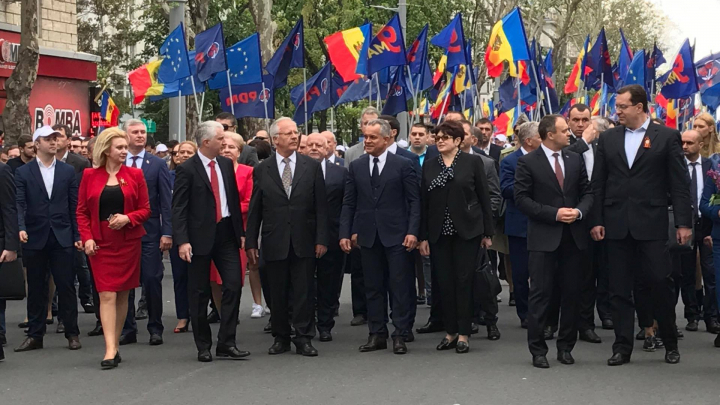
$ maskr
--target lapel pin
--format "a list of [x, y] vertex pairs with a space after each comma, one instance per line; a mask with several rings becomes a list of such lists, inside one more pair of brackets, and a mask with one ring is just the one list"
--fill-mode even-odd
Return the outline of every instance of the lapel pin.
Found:
[[149, 166], [150, 162], [149, 160], [148, 160], [146, 160], [146, 164], [148, 164]]
[[651, 143], [649, 137], [645, 136], [643, 140], [643, 146], [645, 149], [649, 149], [651, 147]]

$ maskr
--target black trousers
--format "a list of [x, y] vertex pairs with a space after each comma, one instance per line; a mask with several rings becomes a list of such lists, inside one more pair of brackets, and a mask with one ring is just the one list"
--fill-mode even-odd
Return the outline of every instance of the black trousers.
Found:
[[530, 279], [528, 309], [528, 343], [530, 352], [533, 356], [546, 355], [548, 351], [543, 332], [548, 316], [551, 301], [554, 295], [560, 294], [560, 308], [561, 312], [557, 342], [557, 351], [572, 351], [577, 340], [577, 319], [579, 315], [579, 307], [580, 287], [582, 279], [579, 269], [583, 252], [579, 250], [570, 231], [569, 226], [565, 225], [563, 231], [562, 239], [558, 248], [552, 252], [545, 252], [529, 251], [529, 267]]
[[406, 336], [412, 329], [416, 313], [416, 299], [415, 276], [412, 254], [401, 245], [387, 247], [383, 245], [377, 233], [373, 246], [369, 248], [361, 247], [362, 264], [367, 301], [369, 333], [378, 335], [382, 337], [388, 337], [387, 319], [388, 293], [390, 297], [391, 318], [395, 328], [392, 337]]
[[583, 276], [580, 300], [580, 314], [578, 328], [581, 330], [595, 329], [595, 312], [596, 308], [600, 320], [611, 319], [611, 315], [608, 292], [608, 278], [607, 255], [605, 245], [605, 241], [594, 241], [590, 240], [587, 251], [582, 256], [582, 263], [581, 267]]
[[77, 323], [78, 314], [77, 301], [78, 301], [74, 283], [75, 279], [75, 273], [73, 265], [73, 253], [74, 247], [62, 247], [57, 240], [53, 231], [50, 231], [45, 246], [38, 250], [25, 248], [23, 252], [25, 265], [27, 269], [27, 285], [28, 291], [27, 308], [29, 328], [27, 336], [37, 339], [42, 340], [46, 332], [46, 326], [49, 276], [52, 275], [55, 283], [59, 301], [58, 316], [63, 322], [65, 326], [65, 338], [79, 336], [79, 329]]
[[431, 251], [431, 286], [435, 287], [434, 291], [432, 291], [430, 314], [428, 321], [443, 327], [443, 318], [444, 320], [442, 302], [442, 292], [439, 287], [439, 269], [434, 263], [432, 256], [434, 255]]
[[338, 305], [339, 295], [343, 274], [343, 260], [344, 256], [342, 250], [328, 250], [324, 256], [316, 260], [317, 272], [316, 278], [317, 294], [317, 327], [318, 331], [331, 331], [335, 324], [334, 316], [334, 312]]
[[[632, 294], [636, 279], [643, 288], [636, 290], [636, 304], [645, 306], [650, 305], [649, 312], [658, 322], [660, 335], [667, 350], [678, 348], [675, 323], [675, 303], [671, 273], [671, 260], [667, 240], [639, 241], [628, 235], [625, 239], [607, 240], [610, 295], [616, 339], [613, 345], [613, 352], [629, 355], [632, 353], [634, 341], [634, 312]], [[648, 309], [638, 309], [638, 313], [648, 313]]]
[[[448, 236], [441, 235], [435, 243], [430, 245], [432, 264], [437, 269], [438, 283], [435, 291], [440, 291], [440, 299], [442, 303], [443, 322], [446, 332], [451, 335], [459, 334], [469, 336], [471, 332], [471, 327], [473, 315], [473, 292], [475, 269], [477, 264], [478, 250], [480, 249], [481, 237], [465, 240], [456, 235]], [[436, 294], [434, 300], [438, 299]]]
[[291, 244], [287, 258], [282, 260], [266, 261], [265, 266], [272, 299], [272, 315], [271, 320], [273, 337], [279, 342], [290, 342], [290, 310], [292, 306], [292, 323], [295, 329], [296, 341], [310, 341], [315, 335], [314, 306], [315, 302], [314, 291], [314, 283], [316, 259], [312, 257], [297, 257]]
[[367, 306], [362, 263], [360, 248], [353, 248], [349, 254], [348, 259], [348, 264], [350, 268], [351, 278], [351, 295], [353, 316], [362, 316], [367, 317], [368, 310]]
[[[145, 300], [148, 313], [148, 318], [147, 329], [150, 334], [155, 334], [162, 335], [164, 328], [162, 321], [163, 308], [162, 291], [162, 281], [164, 273], [164, 267], [162, 261], [162, 253], [160, 250], [160, 235], [153, 235], [152, 241], [142, 241], [141, 268], [141, 282], [142, 288], [145, 292]], [[135, 318], [135, 289], [130, 291], [128, 302], [128, 311], [122, 334], [127, 335], [137, 334], [138, 330]]]
[[512, 275], [514, 291], [514, 295], [516, 302], [516, 311], [519, 318], [522, 321], [526, 319], [528, 310], [529, 284], [528, 286], [529, 272], [528, 265], [529, 255], [527, 249], [527, 239], [523, 237], [508, 236], [510, 254], [510, 258], [512, 266]]
[[[92, 281], [87, 262], [86, 257], [84, 252], [75, 250], [74, 253], [74, 264], [78, 286], [78, 296], [82, 305], [93, 302], [92, 285]], [[95, 303], [95, 305], [99, 305], [99, 303]]]
[[[702, 318], [706, 323], [718, 317], [717, 301], [715, 294], [715, 278], [712, 252], [712, 248], [705, 245], [701, 239], [694, 241], [693, 251], [673, 254], [673, 268], [673, 277], [675, 281], [675, 303], [682, 296], [684, 307], [684, 317], [689, 321], [698, 321]], [[700, 257], [700, 264], [702, 273], [705, 296], [703, 303], [698, 301], [696, 289], [696, 271], [698, 252]], [[701, 313], [700, 306], [703, 308]]]
[[231, 347], [237, 346], [235, 339], [241, 292], [241, 268], [239, 248], [232, 223], [230, 218], [225, 218], [217, 224], [213, 250], [207, 255], [194, 255], [188, 266], [189, 309], [194, 339], [198, 350], [210, 350], [212, 343], [211, 329], [207, 320], [207, 309], [211, 294], [210, 281], [210, 265], [213, 261], [223, 281], [222, 287], [221, 314], [220, 326], [218, 336], [218, 346]]

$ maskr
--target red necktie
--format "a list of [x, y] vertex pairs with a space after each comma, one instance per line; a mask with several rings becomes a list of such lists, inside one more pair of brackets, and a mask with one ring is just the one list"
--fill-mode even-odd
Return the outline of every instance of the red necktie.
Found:
[[562, 189], [563, 189], [564, 183], [564, 178], [561, 165], [560, 166], [559, 159], [559, 153], [555, 152], [552, 156], [555, 157], [555, 174], [561, 188]]
[[131, 158], [133, 162], [131, 167], [136, 168], [138, 168], [137, 163], [137, 158], [138, 160], [139, 156], [132, 156]]
[[216, 209], [216, 221], [219, 222], [222, 218], [222, 212], [220, 194], [219, 186], [219, 182], [217, 174], [215, 170], [215, 161], [210, 161], [208, 164], [211, 170], [210, 178], [211, 186], [213, 193], [215, 201]]

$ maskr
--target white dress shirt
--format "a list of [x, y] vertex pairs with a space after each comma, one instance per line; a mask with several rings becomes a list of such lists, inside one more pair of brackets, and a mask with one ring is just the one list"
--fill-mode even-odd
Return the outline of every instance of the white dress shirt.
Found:
[[323, 174], [323, 178], [325, 179], [326, 173], [326, 165], [328, 160], [324, 159], [320, 162], [321, 164], [321, 166]]
[[[283, 161], [284, 157], [278, 153], [276, 153], [276, 160], [279, 172], [280, 177], [282, 181], [283, 172], [285, 168], [285, 164]], [[290, 157], [289, 155], [290, 162], [290, 166], [292, 177], [294, 178], [297, 159], [297, 155], [295, 151]], [[292, 186], [290, 189], [290, 195], [292, 192]]]
[[625, 149], [626, 157], [628, 161], [629, 168], [631, 168], [637, 154], [639, 148], [645, 136], [648, 127], [650, 122], [650, 118], [646, 118], [648, 119], [643, 123], [641, 127], [637, 128], [636, 130], [632, 130], [628, 128], [625, 128]]
[[[704, 183], [704, 179], [702, 171], [702, 161], [700, 156], [695, 162], [691, 162], [687, 157], [685, 159], [690, 179], [692, 179], [692, 172], [693, 168], [690, 163], [696, 163], [694, 170], [696, 171], [697, 181], [697, 199], [698, 203], [701, 201], [703, 192]], [[702, 216], [698, 209], [698, 217]]]
[[126, 160], [126, 166], [131, 167], [133, 166], [133, 156], [138, 156], [137, 160], [136, 165], [137, 168], [141, 169], [144, 159], [145, 153], [145, 149], [142, 149], [141, 152], [136, 155], [133, 155], [128, 149], [128, 152]]
[[40, 171], [47, 193], [48, 197], [51, 198], [52, 196], [52, 192], [54, 181], [54, 176], [56, 164], [57, 160], [53, 156], [53, 160], [49, 167], [47, 167], [43, 164], [39, 158], [36, 158]]
[[[378, 160], [378, 174], [382, 174], [382, 171], [384, 167], [387, 158], [388, 150], [387, 148], [381, 155], [377, 156]], [[370, 155], [369, 158], [369, 169], [372, 177], [373, 167], [375, 163], [374, 162], [374, 156]]]
[[66, 150], [66, 151], [61, 160], [61, 161], [65, 163], [67, 159], [69, 152], [69, 150]]
[[336, 160], [336, 156], [333, 152], [329, 158], [326, 159], [328, 160], [333, 164], [335, 164]]
[[553, 151], [545, 146], [544, 144], [541, 144], [541, 147], [547, 158], [549, 162], [551, 168], [554, 173], [555, 171], [555, 157], [552, 155], [556, 153], [558, 154], [558, 159], [563, 175], [563, 179], [565, 176], [565, 169], [564, 162], [562, 154], [562, 151]]
[[211, 184], [211, 170], [209, 165], [210, 161], [215, 162], [215, 167], [214, 169], [217, 175], [219, 188], [221, 209], [221, 214], [222, 218], [230, 217], [229, 205], [228, 207], [227, 199], [226, 190], [225, 190], [223, 177], [218, 163], [216, 159], [210, 159], [205, 156], [198, 150], [198, 155], [204, 167], [209, 180]]
[[489, 142], [486, 148], [482, 148], [482, 149], [488, 157], [489, 155], [490, 157], [490, 142]]
[[397, 143], [394, 142], [389, 146], [388, 147], [386, 150], [393, 154], [397, 154], [397, 147], [398, 149]]
[[591, 180], [592, 176], [592, 173], [594, 165], [594, 150], [592, 145], [587, 143], [582, 137], [581, 141], [586, 143], [588, 145], [589, 149], [583, 153], [583, 159], [585, 163], [588, 180]]
[[529, 152], [523, 148], [525, 147], [521, 147], [520, 149], [523, 155], [525, 155]]

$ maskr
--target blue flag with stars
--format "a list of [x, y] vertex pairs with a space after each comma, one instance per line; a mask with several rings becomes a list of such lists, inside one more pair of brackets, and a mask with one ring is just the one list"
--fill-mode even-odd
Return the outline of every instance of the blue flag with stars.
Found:
[[191, 75], [187, 46], [186, 45], [184, 31], [184, 26], [181, 22], [170, 34], [165, 40], [159, 52], [163, 59], [158, 71], [158, 81], [162, 83], [170, 83], [187, 77]]
[[[177, 97], [183, 95], [199, 94], [205, 92], [205, 85], [201, 82], [197, 76], [195, 60], [195, 51], [188, 51], [188, 57], [190, 61], [190, 67], [191, 75], [174, 82], [164, 83], [163, 94], [156, 96], [150, 96], [149, 99], [152, 102], [158, 101], [164, 99]], [[195, 85], [193, 88], [193, 79]]]
[[[229, 73], [231, 85], [241, 85], [254, 83], [258, 83], [262, 81], [262, 72], [259, 42], [259, 34], [256, 33], [241, 41], [226, 49]], [[228, 86], [227, 76], [227, 72], [220, 72], [215, 74], [208, 83], [209, 89], [220, 89]]]

